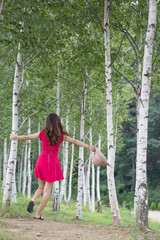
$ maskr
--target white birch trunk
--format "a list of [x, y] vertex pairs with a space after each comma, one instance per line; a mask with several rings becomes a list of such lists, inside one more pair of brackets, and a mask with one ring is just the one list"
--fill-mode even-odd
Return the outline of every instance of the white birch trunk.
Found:
[[[59, 189], [59, 183], [60, 182], [56, 181], [53, 186], [54, 187], [54, 191], [53, 206], [53, 211], [55, 211], [59, 210], [60, 206], [60, 202]], [[58, 66], [57, 81], [57, 102], [56, 113], [59, 117], [60, 109], [60, 87], [59, 72], [59, 63], [56, 65], [58, 65], [57, 68]]]
[[16, 179], [16, 164], [15, 162], [13, 174], [12, 187], [12, 203], [16, 203], [17, 201], [17, 194]]
[[[72, 188], [72, 178], [73, 168], [74, 154], [74, 144], [72, 144], [72, 152], [71, 157], [70, 170], [69, 185], [69, 190], [68, 197], [66, 203], [67, 204], [68, 204], [71, 198]], [[73, 137], [75, 140], [75, 120], [74, 122]]]
[[107, 178], [109, 195], [111, 210], [112, 216], [112, 220], [113, 224], [122, 225], [120, 217], [118, 204], [115, 186], [114, 172], [115, 158], [115, 153], [113, 141], [113, 125], [112, 104], [112, 87], [111, 70], [110, 63], [111, 65], [110, 52], [110, 43], [109, 22], [109, 14], [110, 2], [109, 0], [105, 0], [104, 3], [104, 29], [105, 49], [105, 69], [106, 87], [106, 91], [107, 111], [107, 130], [108, 150], [108, 161], [111, 167], [107, 167]]
[[[76, 218], [78, 219], [82, 219], [82, 200], [83, 182], [83, 173], [84, 155], [84, 149], [83, 147], [79, 147], [79, 155], [78, 172], [78, 190], [77, 194], [76, 209]], [[84, 140], [84, 133], [85, 115], [85, 107], [86, 101], [87, 85], [88, 84], [84, 83], [84, 87], [83, 96], [81, 112], [81, 117], [80, 134], [80, 138], [83, 142]]]
[[28, 145], [26, 140], [25, 146], [25, 150], [24, 161], [23, 176], [23, 185], [22, 194], [24, 198], [25, 196], [26, 189], [27, 175], [26, 173], [27, 169], [27, 153]]
[[[29, 200], [31, 197], [31, 140], [28, 140], [28, 192], [27, 196]], [[28, 123], [28, 135], [32, 134], [31, 133], [31, 127], [30, 118], [27, 120], [29, 120]]]
[[[92, 188], [91, 195], [92, 193], [91, 202], [91, 212], [94, 212], [95, 210], [95, 168], [93, 162], [92, 164]], [[90, 144], [92, 147], [92, 127], [90, 127]], [[90, 154], [91, 160], [92, 158], [93, 153], [91, 151]]]
[[[60, 200], [60, 204], [62, 201], [64, 196], [64, 200], [66, 203], [66, 194], [67, 182], [67, 178], [68, 162], [68, 147], [69, 143], [67, 140], [65, 143], [65, 155], [63, 167], [63, 174], [64, 178], [61, 182]], [[67, 114], [66, 123], [66, 130], [69, 134], [69, 117]]]
[[[97, 170], [97, 211], [100, 212], [102, 211], [101, 203], [100, 190], [100, 168], [98, 165]], [[100, 151], [101, 149], [101, 136], [99, 133], [98, 148]]]
[[[87, 174], [86, 184], [87, 190], [86, 188], [87, 194], [87, 199], [89, 207], [90, 211], [91, 209], [91, 205], [90, 190], [90, 174], [91, 170], [90, 172], [91, 168], [92, 156], [91, 151], [90, 153], [88, 165]], [[90, 130], [91, 132], [91, 129]]]
[[[0, 181], [2, 177], [1, 174], [2, 176], [2, 153], [0, 149]], [[1, 186], [1, 180], [0, 182], [0, 188]]]
[[[41, 150], [41, 142], [39, 137], [38, 140], [38, 152], [40, 156]], [[40, 132], [40, 122], [38, 122], [38, 132]]]
[[23, 164], [24, 150], [24, 144], [23, 147], [19, 161], [19, 167], [18, 182], [18, 192], [22, 193], [21, 192], [22, 178], [22, 170]]
[[[12, 111], [12, 132], [13, 134], [17, 134], [18, 132], [18, 106], [19, 88], [19, 84], [21, 68], [21, 54], [22, 53], [18, 52], [15, 70], [14, 80], [13, 91]], [[10, 204], [10, 198], [11, 186], [13, 179], [14, 172], [14, 168], [16, 163], [17, 151], [17, 140], [12, 140], [11, 143], [10, 153], [8, 163], [6, 176], [6, 180], [4, 188], [3, 200], [3, 204]], [[20, 49], [20, 46], [19, 47]]]
[[4, 151], [3, 166], [3, 189], [5, 185], [6, 174], [7, 168], [7, 166], [8, 155], [7, 152], [7, 138], [5, 138], [4, 141]]
[[149, 0], [149, 4], [148, 27], [146, 37], [144, 49], [143, 71], [142, 74], [142, 86], [140, 98], [139, 121], [139, 126], [138, 141], [137, 148], [136, 171], [136, 186], [135, 190], [134, 209], [135, 224], [142, 230], [146, 230], [148, 226], [148, 198], [147, 175], [147, 148], [148, 126], [148, 114], [150, 95], [151, 78], [152, 68], [153, 41], [154, 39], [156, 24], [156, 15], [157, 7], [156, 0]]

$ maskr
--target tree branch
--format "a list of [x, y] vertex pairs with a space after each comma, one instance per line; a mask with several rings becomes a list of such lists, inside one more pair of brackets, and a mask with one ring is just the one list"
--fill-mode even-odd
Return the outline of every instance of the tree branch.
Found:
[[[57, 29], [59, 29], [63, 24], [62, 22], [62, 25], [56, 27], [50, 35], [46, 41], [42, 46], [43, 49], [47, 44]], [[24, 66], [24, 68], [30, 64], [40, 53], [42, 51], [38, 51]]]
[[88, 0], [85, 1], [88, 3], [92, 10], [94, 14], [98, 21], [101, 28], [102, 32], [104, 32], [104, 29], [98, 16], [95, 11], [93, 7]]
[[[124, 39], [125, 39], [127, 32], [126, 30], [125, 33], [122, 39], [118, 50], [115, 57], [114, 58], [111, 63], [108, 67], [111, 67], [116, 59], [119, 53]], [[129, 26], [128, 27], [129, 29]]]
[[25, 118], [21, 124], [18, 130], [19, 131], [27, 119], [31, 117], [33, 115], [37, 113], [39, 111], [37, 111], [33, 113], [29, 115], [27, 115], [29, 116]]
[[0, 17], [2, 12], [2, 11], [5, 0], [2, 0], [0, 8]]
[[133, 88], [137, 96], [137, 91], [135, 87], [130, 80], [125, 77], [123, 73], [121, 73], [113, 64], [113, 68], [126, 80], [129, 84], [130, 82], [130, 84]]

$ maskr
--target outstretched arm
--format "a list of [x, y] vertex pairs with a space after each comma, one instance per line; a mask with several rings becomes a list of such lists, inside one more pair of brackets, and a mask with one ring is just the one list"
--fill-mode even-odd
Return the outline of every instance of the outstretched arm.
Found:
[[66, 135], [64, 135], [64, 140], [74, 144], [82, 147], [87, 148], [91, 151], [94, 152], [96, 151], [96, 148], [93, 146], [89, 146], [91, 145], [85, 144], [85, 143], [80, 141], [76, 139], [74, 139]]
[[31, 140], [39, 138], [39, 132], [34, 134], [29, 135], [25, 135], [17, 136], [19, 135], [10, 134], [10, 140], [18, 139], [21, 140]]

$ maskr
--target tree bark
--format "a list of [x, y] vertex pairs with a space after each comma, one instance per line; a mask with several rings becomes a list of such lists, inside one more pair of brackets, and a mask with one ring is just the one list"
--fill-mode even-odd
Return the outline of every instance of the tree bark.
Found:
[[[60, 204], [62, 201], [64, 196], [64, 200], [66, 203], [66, 194], [67, 182], [67, 178], [68, 162], [68, 147], [69, 143], [67, 140], [65, 143], [65, 155], [63, 169], [63, 174], [64, 178], [61, 183], [60, 199]], [[66, 123], [66, 130], [69, 134], [69, 117], [67, 114]]]
[[136, 169], [136, 185], [135, 189], [134, 210], [135, 224], [142, 230], [146, 230], [148, 226], [148, 198], [147, 175], [147, 149], [148, 127], [148, 115], [150, 95], [151, 80], [152, 66], [153, 42], [155, 33], [156, 23], [156, 17], [157, 5], [156, 0], [149, 0], [149, 6], [148, 25], [145, 43], [144, 50], [143, 68], [142, 77], [142, 85], [140, 98], [139, 119], [139, 126], [137, 150]]
[[3, 157], [4, 155], [3, 162], [3, 187], [4, 189], [6, 176], [7, 166], [8, 157], [7, 150], [7, 138], [5, 138], [4, 141], [4, 150]]
[[26, 173], [27, 167], [27, 153], [28, 145], [26, 140], [25, 146], [25, 150], [24, 161], [23, 176], [23, 188], [22, 193], [23, 197], [25, 197], [26, 187], [27, 177]]
[[[29, 200], [31, 197], [31, 140], [28, 140], [28, 192], [27, 196]], [[32, 134], [31, 133], [31, 128], [30, 117], [28, 120], [28, 135]]]
[[[55, 211], [59, 210], [60, 206], [60, 202], [59, 189], [59, 183], [57, 180], [54, 184], [54, 191], [53, 206], [52, 204], [53, 211]], [[58, 72], [57, 75], [57, 102], [56, 113], [59, 117], [60, 109], [60, 86], [59, 71], [59, 62], [57, 65]]]
[[[13, 92], [12, 111], [12, 132], [13, 134], [17, 134], [18, 132], [18, 107], [19, 89], [19, 84], [21, 68], [21, 54], [22, 53], [18, 52], [15, 70], [14, 81], [13, 88]], [[17, 140], [12, 140], [11, 142], [11, 146], [8, 164], [7, 169], [6, 180], [4, 189], [3, 200], [3, 204], [7, 204], [10, 205], [10, 199], [11, 185], [13, 181], [14, 170], [15, 164], [16, 166], [17, 148]], [[19, 47], [20, 49], [20, 44]]]
[[[69, 185], [69, 190], [68, 197], [66, 203], [67, 204], [68, 204], [71, 198], [72, 188], [72, 178], [73, 168], [74, 154], [74, 144], [72, 144], [72, 153], [71, 157], [70, 170]], [[75, 137], [75, 120], [74, 122], [73, 137], [74, 139]]]
[[[82, 219], [82, 200], [83, 182], [83, 173], [84, 155], [84, 149], [83, 147], [79, 147], [79, 155], [78, 172], [78, 190], [77, 194], [76, 209], [76, 218], [78, 219]], [[81, 112], [81, 117], [80, 134], [80, 138], [83, 142], [84, 140], [84, 133], [85, 115], [85, 109], [86, 99], [87, 85], [88, 84], [84, 83], [84, 87], [82, 103]]]
[[115, 186], [114, 173], [115, 157], [115, 153], [113, 141], [113, 126], [112, 105], [112, 87], [111, 70], [110, 63], [111, 65], [110, 48], [110, 43], [109, 22], [109, 14], [110, 2], [109, 0], [105, 0], [104, 3], [104, 29], [105, 49], [105, 69], [106, 87], [106, 91], [107, 111], [107, 130], [108, 150], [108, 161], [111, 167], [107, 167], [107, 178], [109, 195], [111, 210], [112, 216], [112, 220], [113, 224], [122, 225], [120, 216]]
[[[101, 198], [100, 193], [100, 168], [98, 165], [97, 170], [97, 210], [98, 212], [102, 212]], [[99, 133], [98, 148], [100, 151], [101, 149], [101, 136]]]

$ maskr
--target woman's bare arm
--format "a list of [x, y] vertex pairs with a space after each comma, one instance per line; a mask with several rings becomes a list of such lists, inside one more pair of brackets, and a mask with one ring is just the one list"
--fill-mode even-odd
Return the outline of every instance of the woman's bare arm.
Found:
[[74, 139], [66, 135], [64, 135], [64, 140], [74, 144], [82, 147], [87, 148], [91, 151], [94, 152], [96, 151], [96, 148], [93, 146], [89, 146], [91, 145], [86, 144], [83, 142], [76, 139]]
[[25, 135], [17, 136], [19, 135], [10, 134], [10, 140], [18, 139], [19, 140], [31, 140], [39, 138], [39, 132], [34, 134], [29, 135]]

